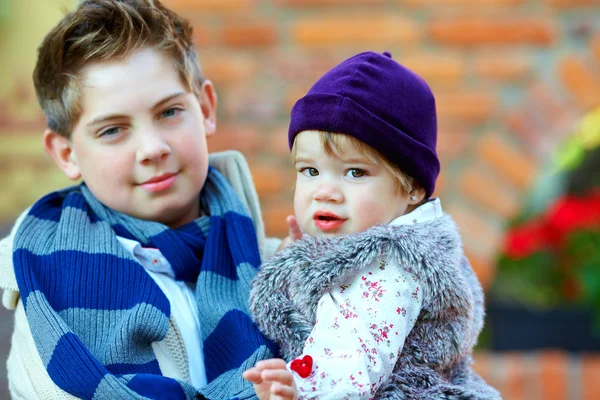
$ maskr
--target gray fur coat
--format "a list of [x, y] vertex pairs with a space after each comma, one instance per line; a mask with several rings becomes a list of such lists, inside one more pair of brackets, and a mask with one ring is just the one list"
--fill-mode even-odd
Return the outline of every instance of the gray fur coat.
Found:
[[278, 253], [264, 264], [253, 282], [250, 299], [251, 312], [262, 332], [280, 346], [282, 356], [289, 361], [300, 355], [306, 340], [313, 328], [319, 299], [336, 285], [344, 284], [359, 271], [368, 268], [374, 259], [385, 251], [404, 267], [409, 266], [419, 278], [423, 296], [423, 304], [418, 318], [405, 343], [392, 375], [376, 394], [377, 399], [500, 399], [499, 393], [487, 384], [471, 369], [473, 348], [483, 325], [484, 310], [482, 289], [462, 251], [462, 246], [456, 225], [449, 216], [445, 215], [432, 221], [411, 225], [380, 225], [363, 232], [328, 238], [306, 237]]

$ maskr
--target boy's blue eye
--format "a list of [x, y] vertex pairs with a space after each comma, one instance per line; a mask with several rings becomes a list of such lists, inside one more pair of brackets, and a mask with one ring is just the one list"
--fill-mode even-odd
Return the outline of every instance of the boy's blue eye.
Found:
[[118, 133], [120, 128], [116, 127], [111, 127], [109, 128], [104, 130], [100, 132], [98, 136], [100, 137], [105, 136], [112, 136]]
[[161, 117], [166, 118], [171, 118], [177, 115], [181, 110], [178, 108], [169, 108], [161, 113]]
[[360, 178], [365, 176], [366, 175], [367, 175], [366, 171], [361, 169], [355, 168], [348, 170], [347, 175], [348, 175], [353, 178]]

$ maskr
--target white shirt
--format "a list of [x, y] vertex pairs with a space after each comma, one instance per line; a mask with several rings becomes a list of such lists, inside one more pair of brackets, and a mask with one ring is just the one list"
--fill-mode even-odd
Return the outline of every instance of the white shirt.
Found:
[[182, 336], [188, 360], [190, 381], [195, 388], [201, 388], [207, 384], [206, 374], [203, 356], [200, 326], [195, 298], [195, 285], [175, 280], [175, 274], [170, 264], [157, 248], [143, 248], [139, 242], [121, 237], [116, 237], [124, 247], [144, 268], [156, 283], [168, 299], [171, 307], [171, 314]]
[[[389, 259], [383, 253], [369, 268], [357, 274], [345, 284], [335, 288], [320, 299], [317, 309], [316, 322], [304, 346], [303, 354], [299, 358], [309, 354], [313, 359], [312, 375], [304, 379], [294, 372], [294, 377], [300, 399], [371, 399], [382, 384], [388, 380], [402, 350], [405, 340], [415, 323], [422, 307], [422, 295], [418, 274], [399, 265], [397, 260]], [[433, 220], [443, 215], [439, 199], [433, 199], [407, 214], [394, 219], [389, 225], [401, 225], [421, 223]]]

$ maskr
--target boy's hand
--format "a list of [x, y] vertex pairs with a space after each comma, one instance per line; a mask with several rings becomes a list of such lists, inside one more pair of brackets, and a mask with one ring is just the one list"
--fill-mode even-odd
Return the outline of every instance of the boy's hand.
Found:
[[256, 394], [260, 400], [297, 400], [296, 386], [291, 372], [287, 370], [285, 361], [281, 359], [260, 360], [256, 365], [243, 373], [243, 377], [247, 380], [253, 383]]
[[289, 215], [286, 219], [288, 226], [288, 236], [283, 239], [281, 243], [277, 249], [279, 251], [290, 245], [293, 242], [302, 238], [303, 233], [297, 222], [295, 216]]

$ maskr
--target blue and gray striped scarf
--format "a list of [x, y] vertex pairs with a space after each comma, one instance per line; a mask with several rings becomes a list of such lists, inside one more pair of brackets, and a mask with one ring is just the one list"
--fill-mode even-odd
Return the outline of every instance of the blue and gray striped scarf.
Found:
[[[13, 259], [18, 286], [37, 349], [52, 380], [65, 391], [83, 399], [188, 399], [205, 397], [211, 399], [254, 398], [253, 387], [242, 379], [241, 372], [260, 359], [272, 357], [276, 352], [274, 345], [262, 336], [250, 318], [247, 305], [250, 282], [261, 264], [255, 229], [247, 211], [225, 178], [215, 168], [210, 168], [206, 183], [200, 196], [202, 208], [210, 214], [174, 230], [160, 223], [140, 220], [114, 211], [102, 205], [84, 184], [49, 194], [32, 207], [15, 236]], [[164, 339], [170, 326], [170, 304], [164, 294], [140, 264], [129, 255], [118, 241], [117, 236], [133, 239], [145, 246], [158, 248], [170, 263], [178, 280], [197, 283], [197, 300], [201, 325], [205, 365], [209, 384], [199, 391], [186, 383], [162, 376], [151, 344]]]

